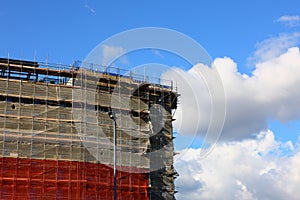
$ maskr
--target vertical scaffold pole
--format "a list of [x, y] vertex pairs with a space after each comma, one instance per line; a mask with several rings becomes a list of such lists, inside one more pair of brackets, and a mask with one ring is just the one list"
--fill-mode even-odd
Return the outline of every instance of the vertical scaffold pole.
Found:
[[117, 188], [116, 169], [116, 154], [117, 142], [116, 125], [116, 119], [114, 113], [110, 111], [108, 114], [109, 114], [110, 119], [114, 120], [113, 121], [113, 129], [114, 145], [114, 152], [113, 163], [114, 161], [113, 165], [115, 166], [113, 166], [114, 180], [114, 200], [118, 199], [117, 198], [117, 190], [116, 192]]
[[114, 122], [114, 200], [118, 199], [117, 198], [116, 185], [117, 184], [116, 181], [117, 181], [116, 178], [116, 148], [117, 142], [116, 127], [116, 121], [115, 116], [113, 120]]

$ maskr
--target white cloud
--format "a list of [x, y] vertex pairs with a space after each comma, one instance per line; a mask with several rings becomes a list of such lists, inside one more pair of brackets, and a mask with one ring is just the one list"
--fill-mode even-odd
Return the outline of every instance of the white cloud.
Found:
[[[276, 140], [272, 131], [268, 130], [267, 118], [282, 122], [287, 122], [300, 119], [300, 92], [299, 88], [300, 82], [300, 52], [298, 47], [293, 47], [299, 44], [300, 33], [283, 34], [276, 38], [269, 39], [257, 45], [257, 50], [254, 54], [255, 67], [251, 75], [241, 74], [238, 70], [238, 66], [232, 59], [227, 57], [214, 59], [212, 68], [217, 70], [222, 80], [226, 96], [226, 103], [227, 107], [226, 118], [222, 135], [222, 141], [216, 145], [212, 152], [204, 159], [200, 149], [183, 149], [175, 162], [175, 168], [180, 173], [176, 184], [178, 192], [177, 199], [181, 200], [188, 199], [289, 199], [298, 199], [300, 195], [299, 187], [300, 183], [300, 155], [299, 140], [296, 145], [290, 141], [283, 143]], [[175, 116], [174, 126], [181, 134], [190, 135], [206, 132], [213, 109], [210, 104], [210, 95], [205, 82], [199, 73], [195, 73], [201, 69], [209, 67], [199, 64], [188, 71], [174, 69], [164, 75], [177, 81], [178, 88], [181, 95], [179, 107]]]
[[249, 139], [237, 142], [230, 142], [218, 144], [210, 155], [204, 159], [201, 159], [200, 149], [190, 149], [178, 158], [175, 163], [175, 167], [180, 175], [176, 181], [176, 187], [179, 192], [176, 196], [178, 200], [193, 199], [257, 199], [261, 200], [268, 199], [298, 199], [300, 195], [299, 184], [300, 186], [300, 150], [298, 146], [291, 156], [283, 156], [280, 151], [291, 150], [286, 143], [281, 143], [275, 140], [273, 132], [269, 131], [263, 131], [258, 134], [257, 138], [253, 139]]
[[252, 65], [260, 62], [264, 62], [273, 58], [277, 57], [286, 51], [287, 51], [288, 48], [296, 46], [299, 44], [300, 37], [300, 33], [295, 32], [297, 33], [285, 34], [281, 34], [277, 37], [272, 37], [256, 44], [256, 50], [248, 59], [249, 65]]
[[92, 14], [96, 15], [96, 10], [87, 4], [86, 3], [84, 7], [89, 10]]
[[[103, 63], [103, 65], [108, 65], [115, 61], [116, 57], [118, 60], [120, 56], [125, 52], [123, 48], [121, 47], [105, 45], [102, 45], [102, 59], [101, 63]], [[125, 57], [121, 57], [122, 60], [121, 61], [122, 63], [126, 63], [128, 62]]]
[[300, 17], [297, 15], [286, 15], [282, 16], [276, 20], [275, 21], [275, 22], [279, 22], [283, 23], [287, 26], [291, 27], [300, 26]]
[[179, 102], [179, 106], [175, 114], [176, 121], [174, 122], [175, 130], [183, 134], [187, 135], [191, 135], [197, 132], [202, 132], [206, 130], [209, 123], [211, 109], [210, 100], [210, 96], [206, 86], [205, 82], [194, 69], [197, 68], [206, 67], [201, 65], [197, 65], [187, 72], [180, 69], [174, 68], [163, 75], [163, 79], [173, 79], [176, 84], [178, 88], [178, 91], [181, 96]]
[[164, 57], [159, 50], [155, 49], [151, 49], [151, 52], [155, 55], [161, 58], [165, 58]]
[[[298, 86], [300, 85], [300, 55], [299, 48], [295, 47], [290, 49], [281, 55], [257, 64], [251, 76], [246, 75], [238, 72], [237, 64], [231, 58], [216, 58], [213, 64], [213, 68], [217, 69], [223, 82], [226, 96], [226, 104], [227, 110], [225, 123], [222, 135], [222, 139], [229, 140], [239, 140], [244, 138], [248, 138], [261, 131], [267, 129], [267, 119], [277, 120], [281, 122], [287, 122], [293, 120], [298, 120], [300, 116], [300, 91]], [[175, 129], [179, 130], [181, 134], [186, 135], [200, 134], [207, 130], [212, 112], [212, 108], [210, 104], [210, 94], [203, 79], [196, 72], [198, 68], [207, 68], [206, 66], [200, 65], [196, 65], [190, 70], [186, 72], [182, 70], [175, 69], [165, 74], [168, 78], [174, 79], [177, 83], [180, 95], [181, 93], [179, 108], [175, 115], [176, 120], [174, 123]]]

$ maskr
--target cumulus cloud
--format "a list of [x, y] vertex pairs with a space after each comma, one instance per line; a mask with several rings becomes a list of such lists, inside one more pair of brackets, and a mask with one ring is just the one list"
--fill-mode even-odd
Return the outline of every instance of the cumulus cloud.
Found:
[[163, 79], [171, 79], [175, 82], [178, 89], [178, 93], [181, 95], [179, 99], [179, 106], [175, 113], [174, 129], [178, 132], [185, 135], [193, 135], [194, 133], [198, 133], [203, 132], [207, 130], [210, 118], [211, 112], [210, 95], [205, 82], [198, 73], [195, 69], [200, 68], [208, 68], [205, 66], [201, 65], [197, 65], [188, 71], [185, 71], [181, 69], [175, 68], [167, 72], [163, 75]]
[[[248, 139], [241, 141], [222, 143], [216, 145], [213, 152], [205, 159], [201, 159], [201, 149], [190, 149], [178, 158], [175, 163], [175, 167], [180, 175], [176, 181], [176, 187], [179, 192], [176, 197], [181, 200], [190, 199], [235, 199], [239, 200], [244, 199], [257, 199], [261, 200], [268, 199], [298, 199], [300, 195], [299, 187], [300, 183], [300, 150], [298, 145], [291, 147], [291, 142], [283, 143], [276, 141], [272, 131], [268, 130], [259, 133], [255, 139]], [[281, 151], [292, 151], [292, 156], [287, 156]]]
[[[226, 98], [226, 115], [224, 127], [221, 138], [225, 140], [238, 140], [251, 137], [255, 134], [267, 129], [267, 119], [277, 120], [281, 122], [285, 122], [299, 119], [300, 115], [300, 91], [298, 87], [300, 84], [300, 55], [299, 48], [295, 47], [289, 49], [284, 53], [278, 56], [263, 62], [257, 64], [255, 69], [251, 75], [242, 74], [238, 72], [237, 64], [231, 59], [227, 57], [215, 59], [212, 68], [217, 70], [222, 80]], [[207, 130], [212, 113], [218, 113], [218, 111], [211, 106], [211, 99], [210, 92], [207, 87], [207, 81], [202, 78], [197, 69], [209, 67], [200, 64], [195, 66], [191, 70], [187, 71], [174, 69], [164, 75], [172, 79], [177, 82], [179, 93], [181, 94], [179, 108], [175, 115], [176, 120], [174, 123], [175, 129], [184, 135], [191, 135], [196, 134], [200, 135]]]
[[279, 22], [283, 23], [287, 26], [291, 27], [300, 26], [300, 17], [297, 15], [286, 15], [282, 16], [276, 20], [275, 21], [275, 22]]

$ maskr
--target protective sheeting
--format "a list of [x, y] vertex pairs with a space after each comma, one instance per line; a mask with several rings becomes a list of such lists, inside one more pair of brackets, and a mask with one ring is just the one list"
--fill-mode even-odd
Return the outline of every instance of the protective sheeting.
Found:
[[[55, 160], [44, 160], [4, 157], [0, 157], [0, 198], [3, 199], [72, 199], [93, 199], [108, 200], [113, 199], [113, 169], [107, 165], [82, 162]], [[149, 174], [145, 173], [129, 173], [121, 171], [117, 171], [117, 189], [118, 199], [127, 200], [141, 200], [148, 199], [148, 193], [147, 191]]]

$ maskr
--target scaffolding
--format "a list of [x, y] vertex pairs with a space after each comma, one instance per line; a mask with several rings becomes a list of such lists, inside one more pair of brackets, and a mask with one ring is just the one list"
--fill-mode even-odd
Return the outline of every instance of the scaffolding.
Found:
[[[119, 69], [78, 62], [70, 66], [11, 59], [0, 58], [0, 143], [2, 150], [0, 157], [0, 193], [1, 199], [35, 198], [42, 199], [56, 198], [61, 199], [113, 199], [113, 171], [111, 167], [113, 163], [113, 147], [110, 142], [113, 138], [113, 121], [108, 117], [108, 112], [113, 111], [119, 120], [117, 129], [117, 185], [118, 199], [174, 199], [175, 190], [174, 181], [177, 175], [173, 165], [172, 110], [176, 109], [178, 95], [173, 89], [173, 83], [164, 81], [161, 85], [162, 80], [130, 73], [123, 75]], [[151, 105], [159, 105], [167, 112], [162, 117], [152, 113]], [[162, 127], [156, 126], [163, 120]]]

